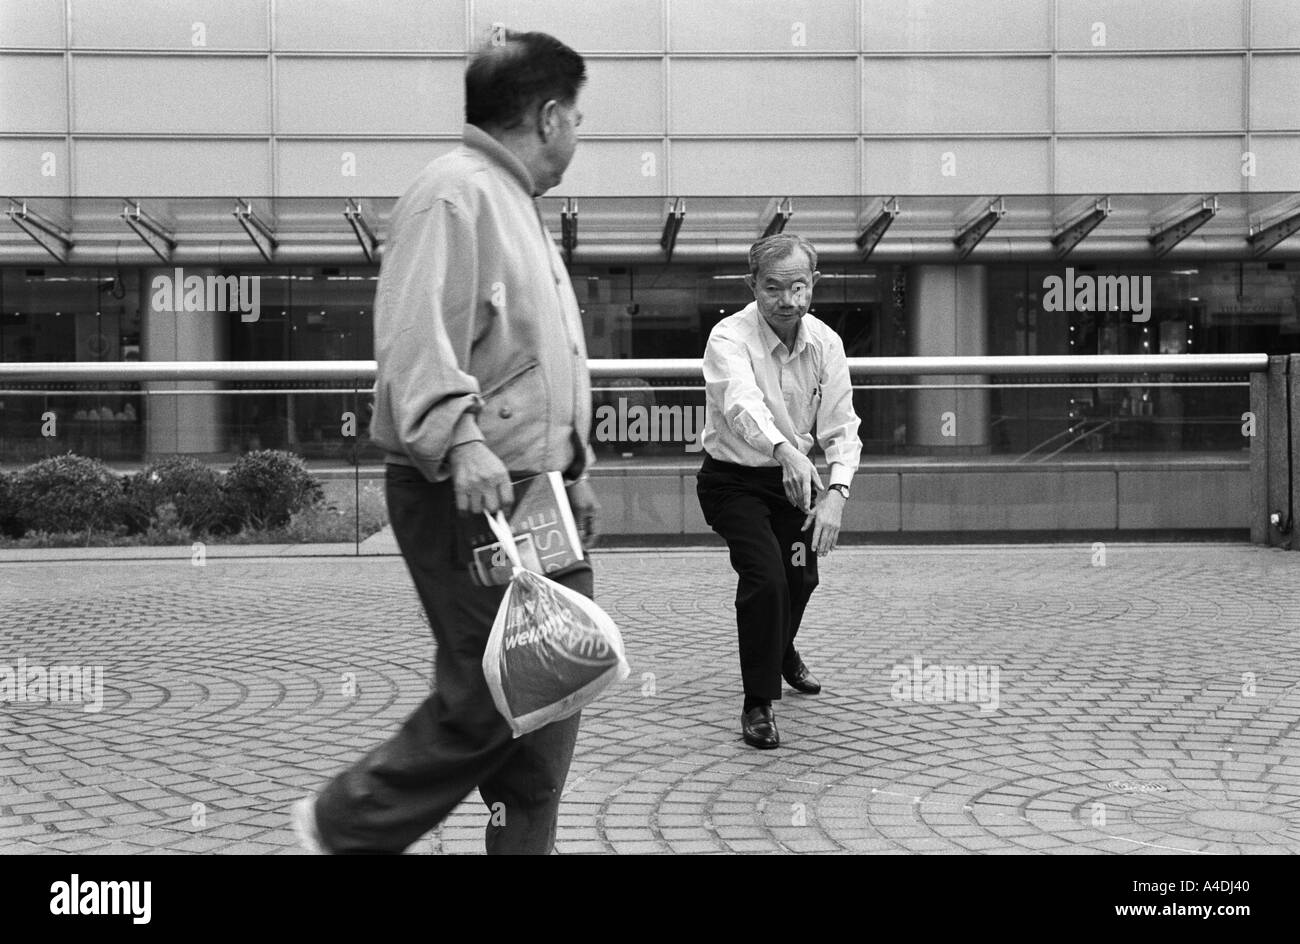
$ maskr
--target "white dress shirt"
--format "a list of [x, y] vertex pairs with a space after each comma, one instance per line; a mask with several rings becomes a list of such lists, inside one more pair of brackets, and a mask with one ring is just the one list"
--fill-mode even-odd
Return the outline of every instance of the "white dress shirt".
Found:
[[830, 484], [849, 485], [859, 465], [862, 444], [857, 434], [860, 421], [853, 409], [851, 383], [842, 341], [830, 327], [809, 313], [801, 319], [792, 351], [787, 349], [759, 312], [756, 301], [721, 321], [712, 329], [706, 346], [703, 368], [706, 390], [706, 421], [702, 437], [703, 448], [717, 460], [753, 467], [780, 466], [772, 452], [785, 441], [807, 456], [815, 441], [824, 451], [830, 467]]

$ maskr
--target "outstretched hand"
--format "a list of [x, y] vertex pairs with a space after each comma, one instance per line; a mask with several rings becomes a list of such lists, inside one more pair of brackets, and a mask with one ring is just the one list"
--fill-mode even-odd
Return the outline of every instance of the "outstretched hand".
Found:
[[812, 550], [820, 556], [825, 556], [835, 549], [841, 528], [842, 514], [845, 500], [841, 492], [836, 490], [825, 490], [819, 495], [815, 509], [807, 515], [801, 529], [805, 531], [811, 526], [814, 528], [810, 543]]
[[812, 516], [813, 497], [825, 488], [814, 464], [804, 455], [787, 443], [782, 443], [776, 450], [775, 457], [780, 462], [783, 472], [782, 480], [785, 493], [792, 505]]

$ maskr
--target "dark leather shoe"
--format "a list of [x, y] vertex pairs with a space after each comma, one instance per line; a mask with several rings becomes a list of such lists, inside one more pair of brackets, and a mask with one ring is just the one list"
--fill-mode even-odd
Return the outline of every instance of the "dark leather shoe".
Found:
[[771, 707], [758, 706], [742, 714], [742, 733], [744, 741], [751, 746], [761, 749], [771, 749], [779, 746], [779, 737]]
[[796, 690], [805, 694], [818, 694], [821, 690], [821, 686], [817, 679], [810, 673], [804, 662], [800, 658], [795, 669], [783, 671], [783, 676], [787, 683]]

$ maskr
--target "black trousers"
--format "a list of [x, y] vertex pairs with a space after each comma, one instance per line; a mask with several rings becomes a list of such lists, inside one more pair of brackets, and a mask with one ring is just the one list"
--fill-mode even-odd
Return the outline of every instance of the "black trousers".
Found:
[[812, 526], [806, 531], [800, 531], [806, 514], [791, 505], [782, 488], [782, 469], [746, 467], [706, 457], [697, 478], [697, 494], [706, 523], [728, 544], [731, 563], [739, 578], [735, 601], [742, 677], [745, 695], [775, 700], [782, 698], [781, 673], [795, 658], [794, 642], [808, 601], [818, 584], [817, 557], [810, 547]]
[[[414, 468], [388, 465], [385, 490], [394, 533], [430, 623], [436, 646], [434, 690], [393, 736], [334, 779], [319, 796], [316, 809], [319, 828], [326, 847], [337, 853], [398, 853], [440, 823], [476, 786], [488, 808], [487, 853], [548, 854], [554, 845], [558, 808], [579, 728], [578, 714], [516, 739], [493, 703], [480, 663], [504, 589], [476, 587], [457, 551], [455, 501], [451, 482], [430, 483]], [[593, 592], [592, 569], [584, 563], [555, 579], [590, 598]]]

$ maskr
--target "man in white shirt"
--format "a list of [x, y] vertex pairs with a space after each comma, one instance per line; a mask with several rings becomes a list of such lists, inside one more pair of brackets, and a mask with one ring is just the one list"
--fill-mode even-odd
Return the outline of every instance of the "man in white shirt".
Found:
[[[744, 701], [741, 726], [745, 742], [762, 750], [780, 746], [771, 702], [781, 698], [781, 677], [798, 691], [814, 695], [821, 689], [793, 645], [808, 601], [818, 583], [817, 558], [835, 549], [843, 510], [860, 457], [859, 420], [853, 409], [851, 383], [842, 340], [824, 323], [808, 312], [818, 277], [816, 250], [808, 241], [791, 233], [759, 239], [750, 249], [747, 282], [756, 301], [713, 327], [705, 350], [706, 420], [702, 441], [706, 456], [697, 480], [697, 493], [706, 522], [726, 541], [739, 580], [736, 605]], [[823, 449], [831, 471], [826, 486], [807, 454], [815, 443]]]

